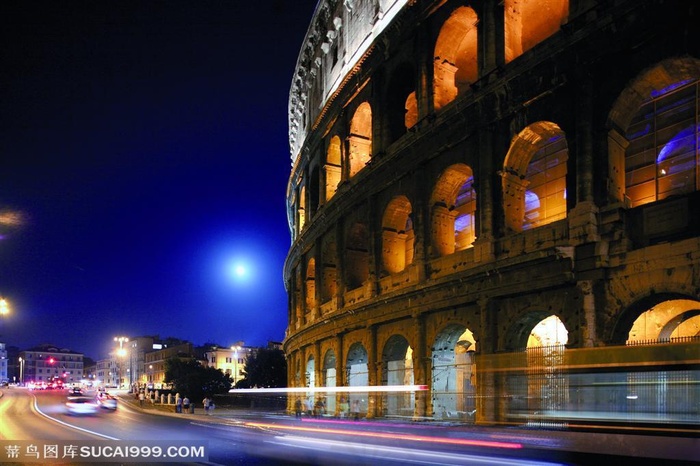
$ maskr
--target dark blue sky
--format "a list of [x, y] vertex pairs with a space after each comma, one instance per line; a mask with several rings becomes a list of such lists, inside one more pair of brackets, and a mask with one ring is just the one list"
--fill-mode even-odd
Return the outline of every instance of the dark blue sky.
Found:
[[[0, 340], [23, 349], [45, 342], [80, 351], [95, 359], [107, 355], [114, 336], [160, 335], [225, 345], [241, 340], [251, 345], [263, 345], [269, 340], [282, 340], [287, 323], [287, 302], [282, 267], [290, 242], [284, 205], [290, 162], [287, 134], [287, 99], [295, 64], [317, 0], [286, 0], [250, 2], [236, 0], [100, 1], [4, 2], [0, 3], [0, 212], [20, 212], [23, 220], [21, 226], [0, 225], [0, 294], [8, 300], [13, 313], [0, 323]], [[240, 262], [248, 268], [243, 278], [230, 269]]]

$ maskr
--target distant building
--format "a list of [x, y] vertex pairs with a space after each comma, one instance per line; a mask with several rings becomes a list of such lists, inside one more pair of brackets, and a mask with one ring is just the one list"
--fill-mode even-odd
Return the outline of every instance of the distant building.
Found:
[[21, 359], [21, 369], [23, 382], [48, 383], [57, 379], [61, 379], [65, 383], [78, 383], [82, 379], [83, 371], [83, 354], [64, 348], [59, 348], [49, 344], [45, 344], [20, 352], [19, 356]]
[[145, 384], [147, 388], [160, 389], [165, 387], [165, 379], [166, 361], [172, 358], [193, 359], [194, 355], [192, 343], [186, 342], [169, 347], [165, 346], [161, 349], [145, 353], [144, 370], [145, 371], [140, 381], [141, 386]]
[[208, 366], [221, 370], [232, 378], [234, 387], [239, 380], [244, 378], [245, 363], [249, 355], [255, 348], [244, 346], [242, 340], [228, 348], [222, 347], [213, 347], [204, 353], [204, 357]]

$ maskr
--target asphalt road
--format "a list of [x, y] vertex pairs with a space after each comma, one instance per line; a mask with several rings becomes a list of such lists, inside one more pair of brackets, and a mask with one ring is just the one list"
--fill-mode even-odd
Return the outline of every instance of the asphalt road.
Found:
[[[153, 409], [142, 410], [129, 398], [123, 397], [116, 411], [100, 410], [94, 415], [69, 415], [65, 408], [66, 393], [61, 391], [30, 391], [14, 387], [5, 391], [0, 401], [0, 445], [16, 442], [24, 449], [30, 441], [38, 445], [72, 442], [81, 445], [136, 446], [153, 445], [185, 447], [205, 446], [207, 459], [187, 459], [188, 463], [231, 465], [401, 465], [411, 464], [448, 465], [507, 464], [511, 465], [550, 464], [587, 465], [602, 462], [633, 461], [637, 464], [693, 464], [700, 449], [699, 438], [617, 434], [584, 434], [571, 432], [450, 426], [436, 424], [303, 418], [219, 409], [210, 417], [198, 410], [198, 414], [179, 414]], [[128, 457], [122, 463], [134, 464], [154, 459]], [[43, 464], [73, 464], [77, 462], [44, 459]], [[35, 459], [15, 458], [20, 463]], [[0, 456], [0, 463], [11, 460]], [[174, 465], [184, 461], [169, 461]]]

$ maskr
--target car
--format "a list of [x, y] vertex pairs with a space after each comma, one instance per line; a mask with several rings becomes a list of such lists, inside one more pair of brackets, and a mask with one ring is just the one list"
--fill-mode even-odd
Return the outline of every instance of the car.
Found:
[[96, 401], [97, 405], [101, 407], [101, 408], [115, 410], [117, 409], [117, 399], [113, 396], [108, 393], [104, 392], [100, 392], [96, 397]]
[[83, 391], [80, 388], [74, 387], [69, 390], [69, 396], [82, 396], [84, 395]]
[[98, 406], [91, 397], [79, 396], [69, 396], [67, 401], [65, 404], [67, 410], [69, 414], [93, 414], [97, 412]]

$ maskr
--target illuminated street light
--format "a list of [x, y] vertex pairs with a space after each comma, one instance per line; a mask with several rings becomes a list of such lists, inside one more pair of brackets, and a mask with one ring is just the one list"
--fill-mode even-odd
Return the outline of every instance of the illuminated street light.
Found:
[[23, 371], [24, 373], [24, 364], [25, 362], [23, 358], [21, 357], [19, 357], [20, 373], [20, 385], [23, 386], [24, 384]]
[[114, 341], [119, 343], [119, 347], [116, 353], [118, 357], [117, 364], [117, 385], [120, 389], [122, 385], [121, 374], [122, 376], [122, 367], [123, 359], [127, 352], [122, 345], [130, 340], [126, 337], [114, 337]]
[[231, 350], [235, 351], [234, 352], [234, 369], [233, 386], [235, 387], [236, 383], [238, 379], [238, 351], [242, 349], [241, 346], [235, 345], [237, 346], [231, 346]]
[[8, 314], [9, 314], [9, 304], [8, 304], [6, 299], [4, 298], [0, 298], [0, 315], [4, 316]]

